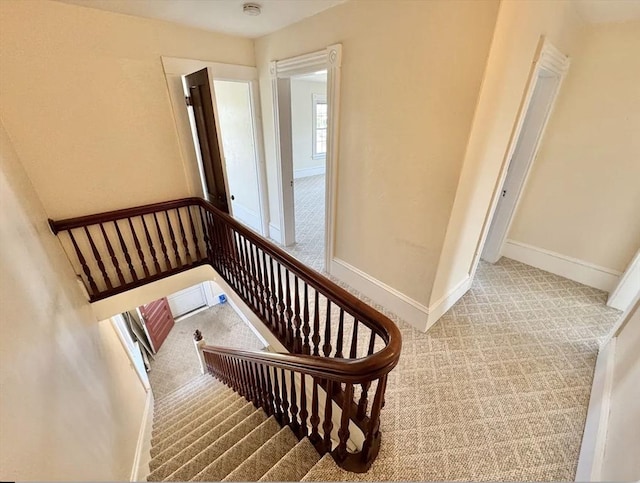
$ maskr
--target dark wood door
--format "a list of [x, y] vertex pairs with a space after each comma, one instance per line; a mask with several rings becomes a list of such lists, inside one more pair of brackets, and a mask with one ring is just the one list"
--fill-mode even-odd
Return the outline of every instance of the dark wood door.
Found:
[[218, 208], [228, 213], [229, 212], [222, 160], [221, 150], [218, 140], [217, 130], [208, 72], [206, 68], [186, 76], [186, 81], [189, 92], [187, 103], [193, 107], [195, 121], [199, 147], [205, 175], [205, 182], [208, 192], [209, 200]]
[[152, 345], [154, 352], [157, 352], [173, 327], [175, 323], [166, 297], [139, 307], [140, 312], [144, 320], [144, 323]]

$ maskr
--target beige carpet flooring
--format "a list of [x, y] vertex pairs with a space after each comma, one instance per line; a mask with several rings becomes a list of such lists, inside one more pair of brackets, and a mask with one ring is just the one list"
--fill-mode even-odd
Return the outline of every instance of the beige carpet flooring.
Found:
[[149, 373], [150, 384], [156, 399], [160, 398], [182, 386], [194, 378], [200, 375], [199, 365], [193, 342], [193, 334], [197, 328], [201, 331], [207, 344], [221, 346], [242, 348], [248, 350], [261, 350], [264, 346], [248, 326], [240, 318], [229, 304], [225, 303], [216, 305], [177, 322], [151, 363], [151, 369]]
[[[574, 479], [585, 421], [598, 345], [621, 313], [605, 306], [606, 294], [602, 292], [503, 257], [495, 266], [482, 261], [471, 290], [425, 334], [417, 331], [390, 314], [400, 326], [404, 338], [400, 363], [390, 375], [381, 421], [382, 445], [378, 458], [368, 473], [359, 475], [344, 472], [326, 455], [305, 477], [306, 481], [428, 480], [496, 480], [541, 481]], [[366, 297], [360, 297], [375, 307]]]
[[[381, 422], [383, 436], [381, 452], [368, 474], [357, 475], [340, 470], [329, 456], [322, 458], [303, 478], [308, 481], [331, 480], [572, 480], [575, 474], [598, 345], [620, 313], [605, 306], [605, 293], [505, 258], [494, 265], [481, 263], [472, 289], [425, 334], [417, 331], [389, 313], [402, 330], [403, 348], [399, 364], [390, 375]], [[351, 290], [355, 295], [381, 310], [377, 304]], [[198, 364], [190, 346], [194, 367]]]
[[324, 267], [324, 235], [325, 213], [325, 175], [317, 175], [294, 180], [295, 235], [297, 243], [290, 247], [284, 247], [285, 250], [308, 266], [318, 271], [322, 271]]

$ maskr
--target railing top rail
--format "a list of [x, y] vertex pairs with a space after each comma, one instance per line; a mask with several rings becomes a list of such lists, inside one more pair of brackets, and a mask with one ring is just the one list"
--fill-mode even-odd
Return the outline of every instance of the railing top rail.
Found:
[[209, 349], [219, 353], [240, 354], [247, 359], [263, 361], [267, 363], [292, 365], [306, 371], [322, 371], [322, 374], [335, 374], [344, 379], [352, 376], [351, 370], [361, 373], [353, 379], [362, 380], [363, 374], [379, 374], [389, 372], [398, 361], [401, 348], [401, 334], [395, 323], [318, 272], [309, 268], [283, 250], [240, 223], [229, 215], [221, 211], [207, 201], [196, 197], [192, 197], [157, 203], [131, 208], [55, 221], [48, 220], [54, 234], [62, 231], [184, 207], [196, 205], [212, 212], [239, 233], [259, 247], [330, 300], [344, 309], [383, 339], [386, 345], [383, 349], [371, 355], [357, 359], [333, 359], [311, 356], [240, 351], [216, 347]]
[[140, 216], [157, 212], [188, 206], [194, 204], [199, 204], [200, 201], [205, 201], [198, 198], [184, 198], [172, 201], [155, 203], [132, 208], [121, 209], [95, 214], [58, 220], [49, 220], [49, 224], [54, 234], [59, 232], [101, 223]]
[[357, 359], [341, 359], [318, 356], [295, 354], [278, 353], [263, 351], [247, 351], [233, 348], [212, 346], [203, 346], [203, 352], [221, 355], [228, 355], [243, 360], [261, 363], [274, 367], [303, 373], [309, 375], [340, 382], [361, 383], [373, 380], [391, 371], [396, 364], [398, 359], [387, 347], [373, 355]]

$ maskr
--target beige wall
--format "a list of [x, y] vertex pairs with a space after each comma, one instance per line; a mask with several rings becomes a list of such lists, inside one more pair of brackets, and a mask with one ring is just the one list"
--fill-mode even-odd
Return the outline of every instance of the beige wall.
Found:
[[543, 34], [559, 49], [570, 56], [574, 54], [584, 25], [576, 13], [572, 2], [557, 0], [502, 1], [480, 95], [465, 153], [463, 166], [431, 297], [433, 303], [448, 295], [471, 275], [473, 262], [504, 161], [540, 38]]
[[572, 60], [571, 66], [532, 169], [508, 238], [614, 270], [624, 271], [640, 244], [640, 21], [590, 26]]
[[294, 177], [296, 170], [321, 167], [325, 165], [325, 159], [314, 159], [312, 154], [313, 146], [313, 94], [326, 95], [327, 89], [326, 82], [313, 82], [300, 80], [293, 78], [291, 82], [292, 138]]
[[171, 199], [199, 192], [183, 165], [160, 56], [184, 57], [254, 66], [253, 44], [251, 40], [196, 30], [164, 22], [133, 17], [44, 0], [5, 0], [0, 3], [0, 107], [5, 125], [26, 170], [50, 217], [59, 218]]
[[4, 129], [0, 124], [0, 305], [2, 309], [0, 324], [0, 480], [129, 480], [139, 431], [145, 405], [146, 394], [109, 321], [98, 323], [82, 294], [58, 241], [49, 231], [44, 210], [11, 145]]
[[273, 223], [277, 223], [278, 210], [271, 82], [267, 62], [319, 50], [338, 42], [343, 44], [336, 234], [336, 256], [415, 300], [427, 303], [454, 196], [499, 4], [495, 1], [373, 1], [345, 3], [256, 41], [256, 59], [260, 73], [271, 215]]

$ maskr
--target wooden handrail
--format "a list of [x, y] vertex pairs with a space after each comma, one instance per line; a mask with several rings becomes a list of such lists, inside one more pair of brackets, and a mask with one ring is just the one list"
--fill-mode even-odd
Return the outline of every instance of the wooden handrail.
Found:
[[394, 368], [398, 361], [389, 345], [374, 355], [358, 359], [338, 359], [299, 354], [258, 351], [246, 351], [232, 348], [213, 346], [204, 346], [202, 351], [211, 353], [232, 355], [241, 360], [263, 363], [276, 368], [302, 372], [308, 375], [342, 383], [346, 382], [361, 383], [374, 380], [388, 373]]
[[374, 309], [351, 294], [318, 272], [308, 267], [279, 247], [239, 222], [234, 218], [218, 209], [211, 203], [201, 198], [191, 197], [145, 205], [138, 207], [117, 210], [96, 214], [54, 221], [49, 218], [49, 224], [54, 234], [64, 231], [82, 227], [150, 214], [193, 205], [197, 205], [216, 212], [216, 216], [222, 219], [236, 230], [255, 244], [278, 258], [280, 262], [299, 276], [312, 283], [314, 287], [330, 298], [348, 305], [362, 317], [361, 322], [367, 325], [381, 317], [387, 321], [385, 325], [377, 324], [377, 329], [382, 329], [380, 334], [388, 344], [392, 341], [386, 333], [386, 327], [392, 327], [396, 332], [396, 339], [400, 340], [400, 334], [394, 323]]
[[[376, 457], [380, 442], [379, 415], [383, 405], [387, 375], [398, 363], [401, 347], [400, 331], [392, 321], [319, 273], [306, 266], [275, 245], [201, 198], [185, 198], [143, 206], [49, 222], [54, 234], [66, 233], [69, 237], [61, 239], [76, 271], [83, 280], [93, 302], [204, 264], [210, 264], [291, 353], [274, 353], [207, 346], [203, 349], [208, 370], [283, 424], [289, 424], [299, 437], [308, 436], [321, 453], [331, 453], [341, 467], [354, 471], [366, 471]], [[364, 443], [356, 455], [347, 451], [351, 423], [364, 433]], [[334, 426], [333, 403], [341, 408], [340, 422]], [[325, 412], [320, 414], [318, 401], [324, 394]], [[369, 389], [376, 391], [370, 404], [368, 396]], [[306, 377], [312, 378], [312, 387], [306, 387]], [[382, 341], [382, 347], [376, 350], [376, 341]]]

